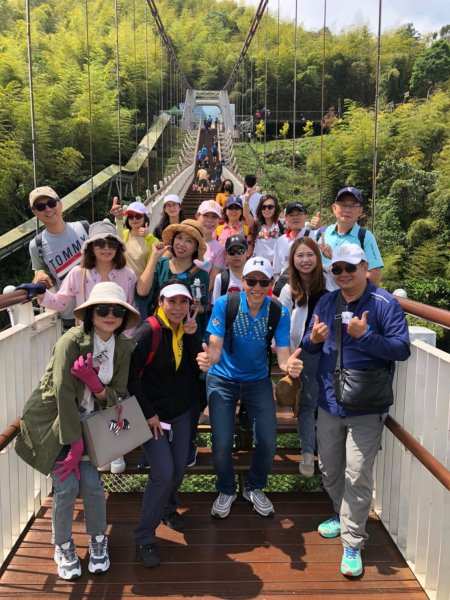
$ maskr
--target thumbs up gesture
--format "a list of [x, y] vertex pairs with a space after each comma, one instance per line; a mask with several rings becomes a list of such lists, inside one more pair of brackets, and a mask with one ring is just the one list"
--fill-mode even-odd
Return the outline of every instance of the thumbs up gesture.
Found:
[[294, 352], [288, 359], [287, 363], [286, 368], [288, 375], [292, 378], [298, 378], [303, 370], [303, 362], [298, 358], [301, 352], [301, 348], [297, 348]]
[[211, 356], [210, 358], [209, 348], [207, 344], [203, 342], [202, 345], [203, 351], [197, 354], [197, 362], [199, 367], [202, 372], [207, 372], [212, 365]]
[[313, 316], [313, 325], [310, 338], [313, 343], [317, 344], [322, 343], [327, 339], [329, 332], [328, 326], [325, 323], [321, 322], [319, 317], [316, 313]]
[[117, 196], [114, 196], [112, 200], [112, 206], [110, 212], [115, 218], [122, 218], [123, 216], [123, 209]]
[[347, 327], [347, 331], [350, 336], [357, 339], [363, 336], [367, 331], [368, 327], [368, 323], [367, 319], [368, 315], [368, 311], [364, 311], [360, 319], [356, 316], [351, 319]]
[[321, 223], [321, 214], [318, 210], [314, 216], [311, 220], [311, 226], [313, 229], [317, 229], [320, 227]]

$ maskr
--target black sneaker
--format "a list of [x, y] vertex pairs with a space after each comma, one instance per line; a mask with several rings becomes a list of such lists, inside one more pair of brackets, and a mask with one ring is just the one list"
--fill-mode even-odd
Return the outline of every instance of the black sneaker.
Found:
[[142, 565], [147, 568], [156, 567], [160, 565], [160, 559], [159, 554], [157, 548], [155, 544], [145, 544], [141, 545], [136, 545], [136, 556], [137, 560], [141, 561]]
[[182, 515], [175, 511], [169, 515], [162, 518], [162, 522], [168, 527], [176, 531], [184, 531], [185, 525], [185, 521]]

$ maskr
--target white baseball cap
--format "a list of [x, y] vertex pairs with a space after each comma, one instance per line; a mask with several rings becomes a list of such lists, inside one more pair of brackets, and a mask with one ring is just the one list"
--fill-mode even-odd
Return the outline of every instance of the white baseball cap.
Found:
[[179, 295], [184, 296], [191, 300], [192, 300], [192, 296], [186, 286], [181, 284], [174, 283], [162, 288], [161, 293], [160, 291], [160, 296], [166, 298], [171, 298]]
[[251, 258], [245, 263], [243, 271], [243, 277], [249, 274], [254, 272], [258, 272], [264, 274], [268, 279], [272, 279], [273, 275], [273, 269], [271, 264], [266, 258], [257, 256]]
[[176, 194], [169, 194], [165, 196], [163, 201], [163, 205], [167, 204], [168, 202], [172, 202], [176, 203], [180, 205], [182, 204], [182, 199]]
[[367, 262], [367, 258], [365, 253], [361, 246], [354, 244], [345, 243], [337, 247], [333, 248], [332, 254], [331, 265], [332, 265], [338, 262], [343, 262], [356, 265], [363, 261]]
[[197, 213], [201, 215], [212, 213], [216, 214], [220, 219], [222, 216], [222, 210], [220, 206], [216, 201], [212, 200], [205, 200], [198, 206]]

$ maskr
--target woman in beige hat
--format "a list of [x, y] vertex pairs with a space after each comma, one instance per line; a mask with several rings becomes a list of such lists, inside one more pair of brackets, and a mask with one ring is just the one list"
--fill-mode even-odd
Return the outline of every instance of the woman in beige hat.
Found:
[[[155, 247], [144, 271], [138, 281], [136, 290], [138, 295], [147, 299], [147, 314], [151, 314], [156, 307], [160, 288], [169, 280], [175, 278], [181, 281], [190, 287], [194, 302], [199, 305], [198, 325], [203, 332], [204, 319], [203, 315], [208, 301], [208, 293], [209, 277], [207, 273], [195, 265], [195, 260], [203, 260], [207, 247], [202, 226], [196, 221], [192, 219], [186, 219], [180, 223], [169, 225], [164, 231], [162, 235], [163, 242]], [[172, 257], [162, 256], [169, 249]]]
[[52, 520], [55, 549], [54, 557], [59, 577], [70, 580], [81, 576], [81, 566], [72, 537], [73, 510], [78, 493], [83, 499], [87, 533], [90, 537], [88, 571], [93, 574], [108, 571], [110, 564], [106, 531], [106, 504], [102, 484], [97, 468], [92, 465], [85, 451], [81, 422], [82, 415], [116, 404], [119, 398], [127, 396], [127, 385], [130, 360], [135, 342], [121, 334], [125, 328], [134, 327], [140, 322], [138, 311], [127, 301], [123, 289], [115, 282], [101, 282], [94, 286], [87, 301], [75, 308], [75, 316], [84, 322], [81, 326], [71, 328], [56, 343], [52, 357], [41, 380], [26, 404], [21, 421], [21, 430], [16, 443], [16, 451], [23, 460], [45, 475], [51, 474], [53, 482], [53, 511]]

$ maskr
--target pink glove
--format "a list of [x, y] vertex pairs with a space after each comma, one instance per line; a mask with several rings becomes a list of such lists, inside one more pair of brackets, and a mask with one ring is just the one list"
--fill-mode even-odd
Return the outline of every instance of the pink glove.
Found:
[[92, 353], [88, 353], [86, 359], [81, 355], [75, 360], [71, 370], [72, 375], [84, 383], [94, 394], [98, 394], [102, 392], [104, 388], [104, 386], [100, 380], [96, 371], [93, 365], [93, 360]]
[[80, 438], [71, 444], [71, 448], [64, 460], [56, 463], [56, 467], [54, 470], [55, 475], [59, 478], [61, 482], [64, 482], [67, 477], [73, 472], [78, 481], [80, 478], [79, 464], [83, 454], [84, 448], [83, 438]]

